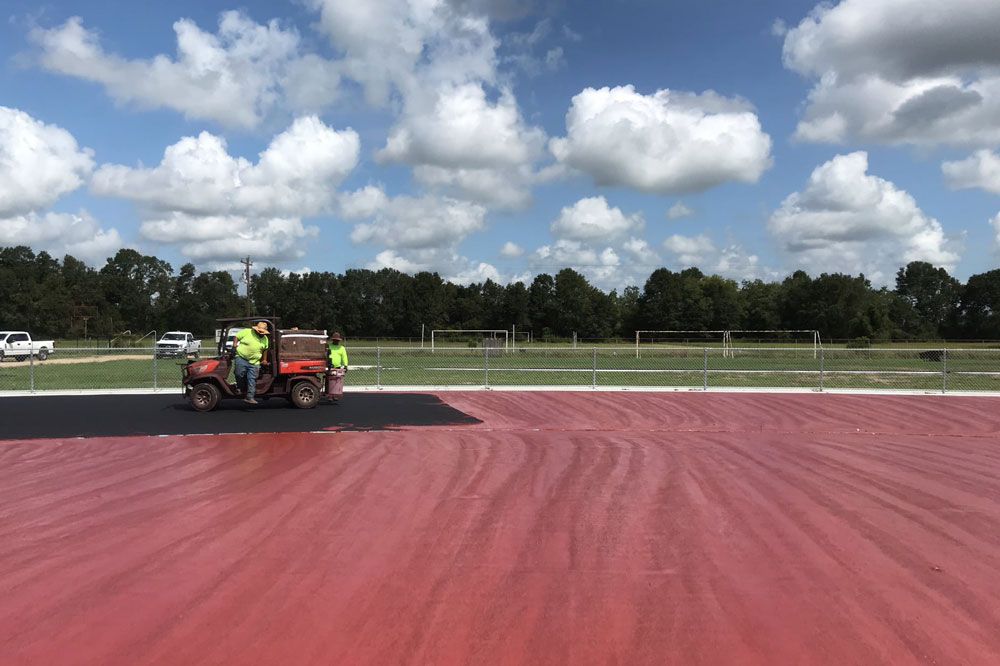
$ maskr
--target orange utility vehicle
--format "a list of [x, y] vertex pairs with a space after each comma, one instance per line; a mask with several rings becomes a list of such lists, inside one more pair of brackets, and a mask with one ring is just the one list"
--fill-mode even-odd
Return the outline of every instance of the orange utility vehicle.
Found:
[[196, 411], [210, 411], [216, 408], [221, 400], [241, 398], [234, 382], [230, 381], [234, 353], [231, 339], [240, 330], [261, 321], [267, 322], [272, 333], [270, 343], [266, 353], [267, 363], [262, 363], [256, 382], [255, 398], [284, 397], [297, 407], [306, 409], [317, 406], [323, 392], [323, 377], [327, 364], [326, 332], [318, 330], [280, 329], [278, 318], [272, 317], [219, 318], [220, 332], [215, 358], [190, 361], [182, 367], [182, 382], [184, 395]]

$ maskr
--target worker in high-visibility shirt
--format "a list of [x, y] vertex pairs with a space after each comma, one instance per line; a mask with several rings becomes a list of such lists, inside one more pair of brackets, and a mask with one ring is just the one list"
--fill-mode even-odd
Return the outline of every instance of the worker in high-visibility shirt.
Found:
[[267, 351], [269, 347], [268, 337], [269, 333], [267, 322], [259, 321], [255, 326], [240, 330], [234, 337], [234, 376], [238, 390], [244, 393], [244, 401], [251, 404], [257, 404], [255, 397], [255, 386], [261, 363], [267, 364]]
[[327, 338], [328, 356], [328, 366], [326, 376], [326, 391], [325, 396], [328, 402], [334, 403], [342, 396], [344, 376], [348, 368], [348, 358], [346, 350], [343, 344], [343, 338], [338, 332], [334, 332]]

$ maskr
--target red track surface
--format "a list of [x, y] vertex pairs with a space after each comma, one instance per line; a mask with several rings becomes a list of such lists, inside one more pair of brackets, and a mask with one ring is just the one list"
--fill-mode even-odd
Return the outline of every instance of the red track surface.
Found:
[[482, 425], [383, 432], [0, 442], [0, 664], [476, 664], [997, 664], [1000, 660], [1000, 416], [997, 399], [953, 397], [634, 393], [469, 393], [442, 393], [445, 402], [485, 421]]

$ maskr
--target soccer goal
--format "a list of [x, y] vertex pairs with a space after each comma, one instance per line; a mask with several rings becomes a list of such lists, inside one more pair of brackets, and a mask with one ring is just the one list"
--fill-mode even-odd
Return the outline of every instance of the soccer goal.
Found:
[[723, 347], [723, 356], [732, 358], [735, 354], [734, 349], [742, 347], [785, 347], [802, 345], [812, 349], [813, 357], [817, 358], [819, 351], [822, 347], [820, 332], [814, 329], [734, 329], [727, 331]]
[[702, 330], [637, 330], [635, 340], [636, 358], [640, 358], [640, 349], [641, 345], [665, 347], [704, 346], [725, 346], [728, 330]]
[[808, 329], [727, 329], [725, 330], [644, 330], [636, 331], [636, 358], [641, 357], [641, 345], [665, 347], [704, 346], [717, 346], [722, 348], [723, 358], [734, 358], [736, 348], [748, 346], [787, 345], [805, 344], [811, 346], [815, 359], [821, 346], [821, 337], [818, 330]]
[[441, 342], [443, 338], [456, 344], [472, 342], [479, 342], [483, 341], [475, 338], [487, 338], [493, 340], [503, 340], [502, 346], [504, 350], [509, 348], [509, 341], [510, 331], [503, 329], [435, 329], [431, 331], [431, 352], [435, 350], [436, 341]]

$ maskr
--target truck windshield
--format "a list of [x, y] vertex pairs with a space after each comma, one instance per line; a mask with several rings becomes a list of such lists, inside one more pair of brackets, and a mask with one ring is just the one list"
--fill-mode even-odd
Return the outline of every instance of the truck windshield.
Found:
[[185, 338], [184, 334], [178, 333], [168, 333], [163, 335], [162, 340], [184, 340]]

